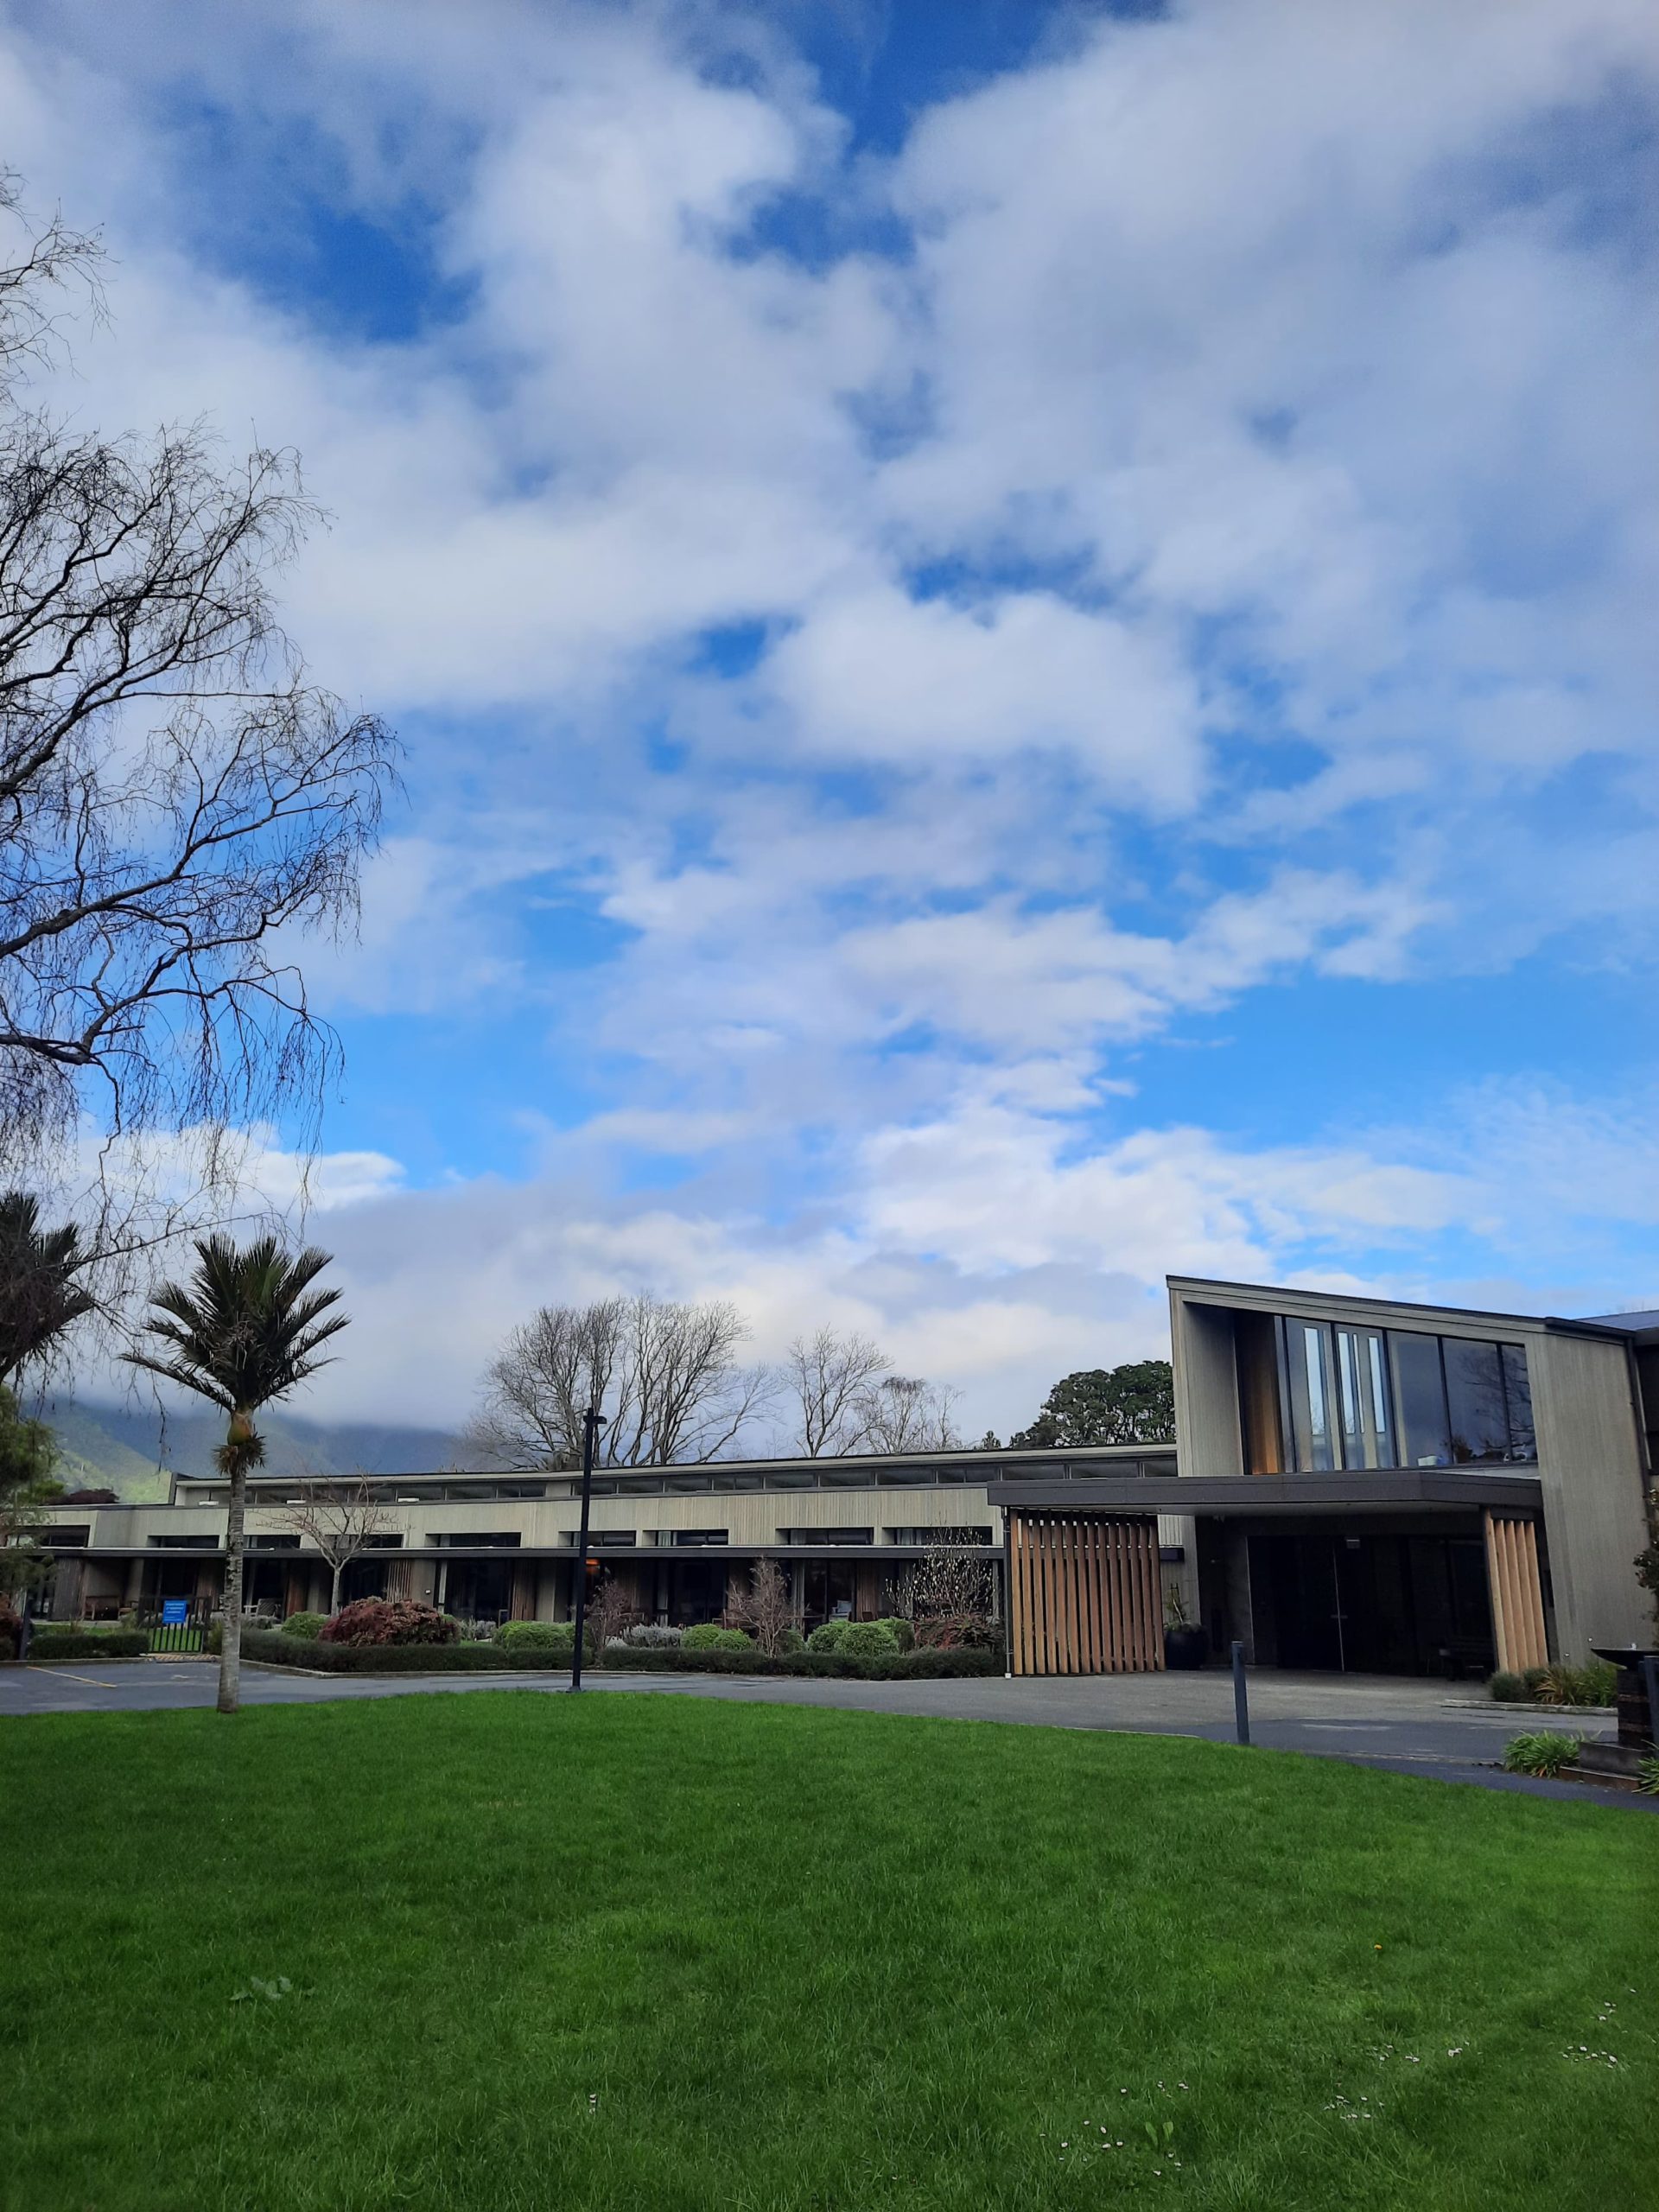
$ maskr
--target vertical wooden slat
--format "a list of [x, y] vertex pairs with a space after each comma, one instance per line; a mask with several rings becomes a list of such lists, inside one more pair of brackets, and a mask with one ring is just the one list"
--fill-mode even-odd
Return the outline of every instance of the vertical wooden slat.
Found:
[[1086, 1581], [1088, 1632], [1086, 1662], [1088, 1671], [1092, 1674], [1102, 1671], [1101, 1605], [1099, 1524], [1092, 1519], [1084, 1524], [1084, 1535], [1087, 1563]]
[[1529, 1517], [1496, 1513], [1490, 1509], [1483, 1515], [1497, 1665], [1499, 1669], [1517, 1672], [1548, 1663], [1535, 1523]]
[[1150, 1671], [1160, 1671], [1164, 1666], [1161, 1577], [1159, 1559], [1159, 1534], [1156, 1521], [1141, 1523], [1141, 1547], [1147, 1608], [1147, 1665]]
[[1111, 1522], [1104, 1522], [1100, 1525], [1099, 1536], [1102, 1555], [1102, 1587], [1105, 1626], [1103, 1671], [1113, 1674], [1120, 1669], [1122, 1643], [1121, 1594], [1117, 1567], [1117, 1553], [1115, 1528]]

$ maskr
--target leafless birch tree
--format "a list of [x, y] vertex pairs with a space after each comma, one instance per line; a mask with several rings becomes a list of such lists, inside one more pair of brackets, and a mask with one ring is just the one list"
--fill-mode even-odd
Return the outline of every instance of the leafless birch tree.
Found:
[[790, 1344], [782, 1366], [782, 1388], [792, 1402], [796, 1417], [792, 1447], [808, 1458], [842, 1456], [862, 1449], [870, 1423], [870, 1397], [892, 1364], [887, 1357], [869, 1338], [822, 1326], [810, 1338], [798, 1338]]
[[774, 1657], [783, 1650], [788, 1631], [800, 1627], [800, 1621], [791, 1598], [788, 1580], [776, 1561], [763, 1559], [753, 1563], [749, 1586], [729, 1597], [725, 1613], [731, 1624], [750, 1631], [761, 1652]]
[[341, 1582], [346, 1567], [395, 1525], [394, 1517], [385, 1510], [373, 1485], [361, 1478], [346, 1486], [335, 1480], [308, 1482], [275, 1514], [278, 1526], [312, 1541], [331, 1570], [332, 1584], [328, 1610], [331, 1615], [340, 1611]]
[[863, 1449], [870, 1452], [903, 1453], [959, 1448], [962, 1440], [952, 1422], [952, 1410], [961, 1394], [953, 1386], [931, 1384], [925, 1380], [888, 1374], [867, 1388], [861, 1401], [864, 1421]]
[[[360, 860], [374, 843], [397, 748], [378, 717], [349, 710], [314, 683], [277, 620], [270, 581], [318, 519], [291, 454], [261, 448], [232, 464], [199, 423], [165, 428], [149, 440], [74, 428], [26, 402], [29, 373], [56, 353], [58, 304], [76, 291], [97, 308], [97, 240], [22, 220], [16, 179], [0, 174], [0, 226], [15, 225], [20, 245], [0, 269], [0, 1154], [57, 1188], [74, 1180], [75, 1147], [89, 1122], [120, 1144], [282, 1116], [308, 1146], [338, 1056], [334, 1036], [314, 1013], [290, 950], [298, 935], [348, 928], [355, 918]], [[209, 1141], [197, 1146], [196, 1164], [221, 1181], [236, 1153]]]
[[663, 1465], [712, 1459], [728, 1452], [774, 1387], [768, 1370], [740, 1366], [736, 1355], [748, 1326], [729, 1301], [678, 1302], [642, 1293], [579, 1306], [546, 1306], [512, 1332], [487, 1371], [472, 1440], [499, 1464], [568, 1469], [580, 1463], [582, 1413], [590, 1403], [607, 1415], [599, 1448], [606, 1465]]

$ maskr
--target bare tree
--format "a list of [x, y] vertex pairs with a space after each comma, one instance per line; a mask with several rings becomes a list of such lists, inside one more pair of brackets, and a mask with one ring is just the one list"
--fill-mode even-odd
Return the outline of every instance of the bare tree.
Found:
[[953, 1537], [942, 1533], [925, 1548], [919, 1561], [897, 1584], [893, 1596], [901, 1616], [918, 1622], [957, 1623], [988, 1616], [994, 1588], [992, 1567], [982, 1550], [965, 1537]]
[[861, 1450], [868, 1431], [869, 1394], [891, 1366], [889, 1358], [872, 1340], [860, 1334], [821, 1326], [810, 1338], [798, 1338], [789, 1345], [782, 1370], [783, 1386], [798, 1412], [793, 1443], [800, 1454], [810, 1458], [846, 1455]]
[[331, 1615], [340, 1611], [341, 1581], [346, 1567], [395, 1525], [371, 1484], [360, 1478], [348, 1487], [337, 1482], [307, 1482], [296, 1497], [288, 1500], [275, 1516], [280, 1527], [313, 1542], [330, 1568], [333, 1579], [328, 1610]]
[[581, 1306], [545, 1307], [512, 1332], [486, 1372], [480, 1406], [470, 1431], [474, 1443], [499, 1462], [564, 1469], [580, 1463], [582, 1413], [592, 1403], [607, 1416], [600, 1440], [601, 1459], [607, 1465], [666, 1465], [720, 1457], [766, 1400], [774, 1384], [767, 1370], [740, 1366], [735, 1355], [748, 1326], [729, 1301], [674, 1302], [643, 1293]]
[[888, 1453], [903, 1453], [959, 1448], [962, 1441], [950, 1416], [961, 1393], [952, 1386], [931, 1384], [925, 1380], [888, 1374], [865, 1389], [861, 1400], [864, 1425], [864, 1450]]
[[[313, 682], [276, 620], [270, 581], [317, 520], [292, 454], [260, 448], [232, 467], [200, 425], [166, 428], [149, 442], [73, 429], [22, 403], [27, 372], [54, 350], [54, 287], [96, 287], [99, 246], [54, 224], [35, 231], [0, 273], [0, 1149], [9, 1160], [60, 1160], [89, 1113], [117, 1139], [285, 1116], [309, 1145], [338, 1051], [287, 950], [298, 933], [339, 931], [355, 918], [360, 860], [374, 843], [397, 747], [377, 716], [349, 712]], [[0, 213], [21, 221], [16, 179], [0, 175]], [[231, 1156], [209, 1147], [204, 1157], [215, 1174]]]
[[642, 1617], [632, 1596], [620, 1585], [610, 1573], [601, 1573], [593, 1593], [586, 1602], [584, 1622], [584, 1649], [596, 1658], [613, 1639], [620, 1637]]
[[728, 1599], [726, 1615], [731, 1624], [750, 1631], [761, 1651], [771, 1657], [782, 1652], [789, 1630], [800, 1628], [800, 1620], [791, 1598], [788, 1582], [776, 1562], [764, 1558], [753, 1563], [750, 1587]]

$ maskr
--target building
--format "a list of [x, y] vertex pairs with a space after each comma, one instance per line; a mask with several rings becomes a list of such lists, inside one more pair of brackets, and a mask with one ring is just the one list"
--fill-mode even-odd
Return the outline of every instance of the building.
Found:
[[[759, 1558], [780, 1563], [807, 1625], [839, 1614], [876, 1617], [929, 1541], [965, 1543], [990, 1566], [1016, 1672], [1084, 1673], [1161, 1668], [1165, 1613], [1176, 1596], [1218, 1656], [1237, 1640], [1255, 1664], [1382, 1673], [1473, 1673], [1585, 1657], [1592, 1645], [1643, 1640], [1651, 1604], [1635, 1579], [1659, 1417], [1659, 1313], [1565, 1321], [1171, 1277], [1169, 1284], [1178, 1445], [1028, 1452], [964, 1451], [601, 1471], [594, 1482], [588, 1571], [607, 1567], [644, 1615], [677, 1624], [718, 1617]], [[400, 1594], [473, 1618], [568, 1618], [576, 1586], [579, 1482], [568, 1473], [377, 1476], [388, 1525], [346, 1572], [346, 1594]], [[210, 1604], [222, 1586], [226, 1485], [175, 1479], [166, 1505], [62, 1505], [42, 1534], [59, 1560], [51, 1610], [59, 1617], [183, 1598]], [[247, 1599], [280, 1614], [326, 1603], [329, 1578], [317, 1552], [281, 1522], [293, 1478], [257, 1475], [249, 1484]]]
[[1069, 1484], [992, 1483], [988, 1499], [1007, 1519], [1015, 1671], [1075, 1672], [1156, 1665], [1141, 1597], [1123, 1599], [1124, 1560], [1141, 1571], [1156, 1543], [1182, 1554], [1173, 1580], [1217, 1654], [1236, 1639], [1252, 1663], [1379, 1673], [1477, 1672], [1586, 1658], [1592, 1646], [1645, 1641], [1652, 1603], [1636, 1580], [1633, 1561], [1648, 1541], [1645, 1506], [1659, 1414], [1659, 1313], [1566, 1321], [1171, 1277], [1169, 1286], [1179, 1473], [1131, 1482], [1108, 1470]]

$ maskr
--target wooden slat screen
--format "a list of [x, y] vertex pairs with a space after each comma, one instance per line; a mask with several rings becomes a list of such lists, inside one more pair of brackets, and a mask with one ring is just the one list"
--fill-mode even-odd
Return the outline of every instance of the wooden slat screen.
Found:
[[1164, 1664], [1161, 1595], [1158, 1567], [1158, 1532], [1155, 1516], [1113, 1516], [1014, 1511], [1009, 1518], [1011, 1671], [1022, 1675], [1077, 1675], [1161, 1669]]
[[1549, 1663], [1535, 1522], [1529, 1518], [1488, 1510], [1484, 1514], [1485, 1544], [1497, 1669], [1515, 1672]]

